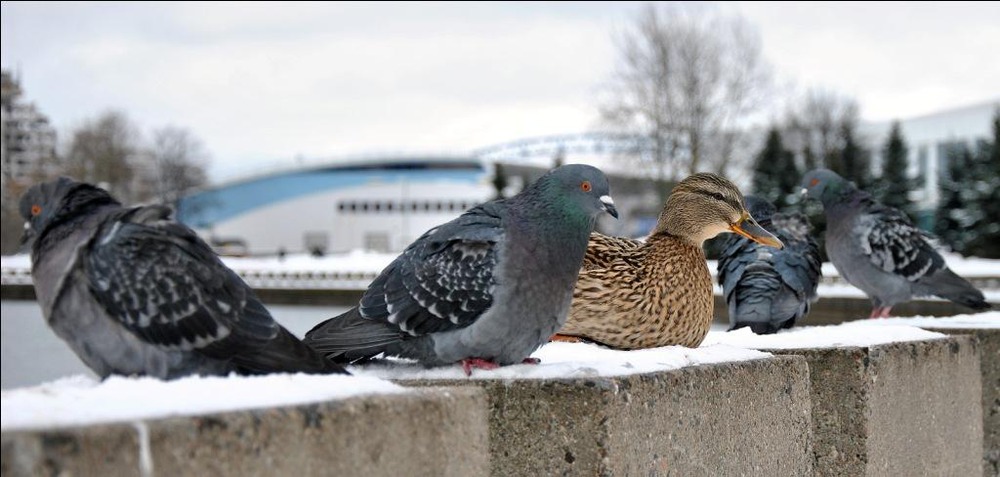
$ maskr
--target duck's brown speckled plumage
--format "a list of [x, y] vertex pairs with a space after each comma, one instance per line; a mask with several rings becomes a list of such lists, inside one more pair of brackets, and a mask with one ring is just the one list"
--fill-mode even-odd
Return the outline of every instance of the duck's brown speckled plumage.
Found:
[[593, 233], [576, 287], [569, 317], [558, 335], [576, 337], [621, 349], [635, 349], [674, 345], [696, 347], [704, 340], [713, 318], [713, 293], [711, 277], [702, 247], [703, 241], [748, 219], [743, 197], [729, 181], [712, 174], [696, 174], [683, 181], [674, 189], [653, 232], [645, 242]]

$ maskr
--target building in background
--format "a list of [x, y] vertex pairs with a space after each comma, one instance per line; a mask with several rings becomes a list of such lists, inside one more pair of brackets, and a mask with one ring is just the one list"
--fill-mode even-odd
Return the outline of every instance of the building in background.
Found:
[[184, 198], [179, 203], [178, 218], [199, 231], [222, 251], [241, 252], [252, 254], [303, 253], [322, 254], [360, 249], [384, 252], [399, 251], [430, 228], [452, 219], [470, 207], [492, 198], [493, 192], [487, 168], [477, 159], [465, 157], [415, 157], [411, 158], [376, 158], [347, 161], [334, 161], [326, 165], [303, 167], [263, 174], [222, 184]]
[[41, 113], [35, 105], [24, 100], [20, 79], [17, 75], [3, 70], [0, 79], [0, 133], [0, 164], [2, 164], [2, 179], [5, 184], [7, 180], [24, 181], [29, 180], [33, 174], [47, 171], [43, 169], [54, 167], [53, 160], [56, 156], [56, 130], [49, 122], [48, 117]]
[[[496, 197], [495, 173], [499, 170], [506, 178], [505, 196], [511, 196], [553, 167], [553, 157], [546, 157], [548, 149], [506, 157], [507, 162], [498, 162], [507, 148], [497, 148], [493, 160], [477, 156], [436, 156], [374, 157], [301, 164], [222, 183], [180, 199], [177, 217], [195, 229], [222, 253], [261, 255], [287, 253], [328, 254], [360, 249], [379, 252], [399, 252], [429, 229], [455, 218], [471, 207]], [[647, 233], [660, 210], [653, 184], [643, 179], [608, 173], [622, 220], [600, 219], [601, 230], [622, 235], [641, 235]], [[568, 162], [587, 163], [600, 162], [594, 157], [583, 157], [583, 149], [575, 149], [575, 154], [558, 155]]]
[[[903, 137], [908, 147], [908, 175], [921, 180], [920, 186], [910, 194], [922, 214], [933, 214], [940, 197], [939, 184], [943, 174], [947, 174], [948, 152], [962, 143], [974, 150], [979, 140], [991, 140], [993, 116], [1000, 106], [1000, 98], [975, 105], [951, 109], [913, 118], [899, 120]], [[861, 130], [873, 150], [872, 167], [876, 176], [881, 174], [883, 159], [883, 147], [889, 134], [892, 122], [864, 123]]]

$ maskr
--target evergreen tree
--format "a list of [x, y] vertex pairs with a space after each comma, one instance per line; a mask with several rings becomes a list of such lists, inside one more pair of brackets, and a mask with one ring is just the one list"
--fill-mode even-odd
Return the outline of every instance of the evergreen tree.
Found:
[[908, 148], [902, 135], [899, 121], [893, 123], [889, 136], [883, 148], [883, 158], [881, 178], [874, 190], [877, 199], [884, 204], [897, 208], [907, 214], [911, 219], [916, 220], [914, 214], [915, 210], [909, 196], [910, 192], [914, 185], [914, 181], [908, 177], [907, 172], [908, 160]]
[[828, 156], [828, 167], [842, 176], [854, 182], [860, 188], [865, 189], [869, 187], [871, 183], [868, 151], [858, 142], [854, 121], [844, 121], [839, 130], [841, 147]]
[[1000, 107], [994, 111], [992, 122], [992, 139], [982, 142], [977, 149], [974, 168], [975, 178], [973, 189], [975, 193], [975, 209], [979, 215], [978, 219], [972, 227], [975, 235], [970, 241], [968, 249], [969, 254], [985, 258], [1000, 258]]
[[971, 228], [976, 220], [973, 204], [969, 201], [974, 194], [970, 193], [969, 184], [975, 179], [973, 170], [974, 158], [970, 149], [967, 145], [961, 144], [955, 147], [949, 148], [946, 153], [947, 167], [946, 174], [939, 179], [940, 197], [935, 219], [934, 232], [941, 240], [945, 244], [958, 253], [966, 254], [968, 245], [975, 233]]
[[508, 186], [508, 179], [501, 163], [498, 162], [494, 164], [494, 176], [492, 180], [492, 185], [494, 186], [495, 192], [494, 199], [501, 199], [505, 198], [504, 191]]
[[756, 157], [752, 182], [752, 188], [755, 194], [773, 202], [779, 211], [793, 203], [797, 203], [799, 185], [801, 178], [796, 166], [792, 152], [784, 148], [778, 127], [772, 127], [769, 132], [765, 146]]

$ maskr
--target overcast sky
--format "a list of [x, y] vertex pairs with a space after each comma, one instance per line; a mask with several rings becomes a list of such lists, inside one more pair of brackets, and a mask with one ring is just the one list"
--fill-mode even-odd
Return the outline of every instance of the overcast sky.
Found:
[[[170, 124], [189, 128], [204, 141], [213, 158], [212, 172], [222, 176], [296, 157], [327, 157], [372, 152], [459, 152], [531, 136], [581, 132], [597, 128], [596, 97], [616, 65], [614, 34], [627, 26], [640, 6], [639, 2], [480, 4], [153, 4], [44, 4], [2, 3], [2, 67], [20, 71], [26, 96], [50, 117], [64, 139], [74, 125], [111, 107], [125, 111], [144, 131]], [[727, 2], [715, 7], [741, 14], [759, 28], [766, 56], [781, 83], [799, 88], [821, 87], [857, 98], [865, 120], [903, 118], [1000, 98], [1000, 4], [762, 3]], [[792, 88], [781, 88], [778, 100], [787, 99]]]

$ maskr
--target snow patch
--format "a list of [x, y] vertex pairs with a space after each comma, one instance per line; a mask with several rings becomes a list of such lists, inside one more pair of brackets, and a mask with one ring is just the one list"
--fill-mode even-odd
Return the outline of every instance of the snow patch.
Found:
[[147, 378], [112, 377], [102, 382], [80, 374], [33, 387], [0, 392], [0, 429], [5, 431], [86, 425], [100, 423], [120, 422], [304, 404], [364, 395], [405, 393], [407, 388], [372, 377], [335, 375], [274, 374], [264, 376], [190, 377], [169, 381]]
[[912, 326], [888, 325], [876, 328], [860, 321], [831, 326], [797, 327], [769, 335], [755, 335], [747, 326], [731, 332], [717, 331], [710, 331], [703, 345], [723, 345], [753, 349], [793, 349], [818, 348], [863, 347], [887, 343], [946, 338], [944, 334], [928, 331]]
[[350, 367], [350, 371], [357, 375], [396, 380], [509, 379], [544, 379], [608, 377], [672, 370], [698, 365], [761, 359], [773, 356], [768, 353], [722, 345], [706, 346], [695, 349], [678, 346], [672, 346], [641, 350], [621, 351], [586, 343], [551, 342], [545, 345], [531, 356], [542, 360], [538, 365], [524, 364], [506, 366], [493, 370], [474, 369], [470, 377], [466, 377], [460, 365], [456, 365], [428, 368], [408, 360], [388, 359], [375, 363]]
[[948, 317], [921, 316], [878, 319], [859, 321], [858, 324], [874, 326], [908, 326], [926, 328], [959, 329], [1000, 329], [1000, 311], [992, 311], [974, 314], [959, 315]]

